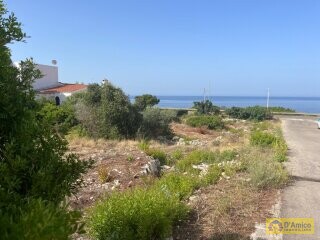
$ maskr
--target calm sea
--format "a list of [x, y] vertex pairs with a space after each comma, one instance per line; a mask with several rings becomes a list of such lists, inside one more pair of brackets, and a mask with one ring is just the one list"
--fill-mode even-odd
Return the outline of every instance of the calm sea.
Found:
[[[298, 112], [313, 113], [320, 113], [320, 97], [270, 97], [269, 106], [279, 106], [293, 109]], [[262, 106], [266, 106], [267, 101], [266, 97], [242, 97], [220, 96], [207, 97], [213, 101], [215, 105], [222, 107], [230, 107], [235, 106], [242, 107], [258, 105]], [[189, 108], [193, 106], [193, 101], [200, 101], [204, 98], [200, 96], [157, 96], [160, 100], [159, 107], [185, 108]]]

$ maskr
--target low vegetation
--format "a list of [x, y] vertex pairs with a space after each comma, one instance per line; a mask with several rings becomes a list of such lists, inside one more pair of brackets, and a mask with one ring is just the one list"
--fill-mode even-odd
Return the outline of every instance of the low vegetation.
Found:
[[[168, 164], [174, 167], [169, 171], [163, 173], [157, 178], [148, 177], [143, 186], [118, 192], [114, 192], [99, 201], [89, 212], [87, 219], [87, 231], [93, 239], [164, 239], [172, 236], [175, 225], [180, 223], [190, 216], [189, 198], [200, 188], [206, 188], [213, 184], [217, 184], [224, 179], [249, 179], [242, 183], [256, 191], [279, 188], [285, 185], [289, 179], [286, 171], [276, 158], [277, 146], [282, 142], [281, 133], [274, 122], [265, 122], [251, 123], [252, 132], [248, 134], [250, 144], [236, 150], [213, 151], [205, 148], [187, 152], [181, 148], [177, 148], [169, 153], [164, 150], [160, 150], [159, 145], [154, 146], [154, 141], [141, 140], [137, 146], [148, 155], [160, 160], [162, 164]], [[216, 203], [221, 213], [228, 215], [227, 210], [220, 209], [220, 204]], [[225, 196], [226, 199], [233, 198], [230, 196]], [[234, 206], [227, 205], [230, 209]]]
[[256, 146], [269, 147], [273, 149], [275, 159], [279, 162], [284, 162], [286, 159], [287, 152], [288, 148], [286, 143], [282, 135], [281, 130], [282, 129], [277, 128], [275, 132], [276, 133], [271, 133], [259, 130], [255, 130], [251, 133], [250, 140], [251, 145]]
[[202, 115], [200, 116], [192, 116], [187, 118], [186, 121], [187, 124], [193, 127], [206, 127], [209, 129], [220, 130], [224, 128], [225, 126], [223, 121], [221, 117], [219, 116]]
[[182, 173], [176, 172], [170, 172], [172, 173], [168, 173], [161, 177], [161, 179], [155, 182], [154, 186], [152, 188], [159, 191], [165, 191], [167, 194], [176, 196], [178, 199], [182, 200], [187, 198], [192, 194], [195, 189], [199, 188], [200, 184], [198, 176], [188, 175]]
[[271, 119], [272, 117], [272, 115], [270, 111], [264, 107], [259, 106], [256, 106], [252, 107], [248, 107], [244, 108], [236, 107], [232, 107], [225, 110], [225, 113], [231, 117], [234, 118], [238, 119], [262, 121], [264, 120]]
[[168, 158], [166, 153], [163, 151], [159, 149], [155, 148], [147, 148], [146, 150], [145, 148], [145, 153], [149, 156], [150, 156], [155, 159], [158, 159], [159, 160], [161, 165], [163, 165], [167, 164], [167, 158]]
[[270, 188], [274, 187], [278, 188], [284, 186], [288, 181], [288, 172], [284, 169], [283, 165], [276, 160], [273, 156], [273, 149], [266, 149], [259, 147], [255, 148], [249, 148], [246, 157], [245, 161], [249, 175], [251, 184], [258, 188]]
[[170, 136], [171, 134], [171, 130], [169, 126], [169, 124], [177, 118], [177, 112], [173, 110], [162, 110], [158, 108], [147, 108], [142, 114], [143, 117], [142, 122], [136, 135], [140, 138], [151, 138], [159, 136]]
[[57, 105], [52, 101], [46, 100], [47, 99], [42, 99], [38, 102], [38, 106], [37, 117], [38, 119], [45, 122], [50, 125], [59, 133], [63, 134], [67, 134], [70, 130], [71, 128], [75, 126], [79, 123], [77, 119], [76, 118], [74, 109], [72, 104], [69, 102], [64, 103], [59, 106], [55, 106]]
[[288, 113], [292, 113], [296, 112], [296, 111], [290, 108], [280, 107], [269, 107], [269, 111], [273, 112], [277, 112], [281, 113], [284, 112]]
[[91, 211], [88, 223], [89, 234], [95, 239], [125, 240], [146, 239], [164, 239], [171, 235], [173, 225], [180, 219], [183, 219], [187, 213], [187, 208], [179, 199], [176, 193], [169, 193], [165, 187], [163, 188], [149, 188], [145, 189], [139, 188], [133, 190], [120, 193], [114, 193], [104, 201], [100, 201]]
[[205, 101], [195, 102], [194, 101], [193, 106], [192, 108], [196, 109], [196, 113], [201, 115], [204, 114], [220, 114], [220, 107], [213, 105], [213, 103], [209, 100], [203, 100]]

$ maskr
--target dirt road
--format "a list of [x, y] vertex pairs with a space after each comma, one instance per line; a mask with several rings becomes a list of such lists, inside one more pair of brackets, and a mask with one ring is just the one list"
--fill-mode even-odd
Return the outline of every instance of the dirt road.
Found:
[[315, 118], [307, 117], [281, 117], [283, 127], [284, 135], [289, 147], [289, 160], [286, 165], [294, 180], [292, 184], [283, 190], [281, 198], [281, 217], [292, 218], [314, 218], [315, 224], [315, 235], [286, 235], [282, 238], [286, 240], [297, 239], [320, 239], [320, 132], [315, 122]]

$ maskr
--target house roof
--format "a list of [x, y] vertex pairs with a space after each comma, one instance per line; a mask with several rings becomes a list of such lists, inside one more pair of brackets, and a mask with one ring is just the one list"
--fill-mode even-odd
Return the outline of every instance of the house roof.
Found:
[[39, 93], [41, 94], [58, 93], [73, 92], [81, 90], [87, 88], [87, 85], [83, 84], [63, 84], [63, 85], [55, 87], [44, 89], [40, 90]]

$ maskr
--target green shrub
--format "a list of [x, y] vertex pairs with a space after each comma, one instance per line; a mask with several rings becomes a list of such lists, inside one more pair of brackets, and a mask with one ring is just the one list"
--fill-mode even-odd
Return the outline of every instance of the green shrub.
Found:
[[283, 162], [287, 160], [287, 155], [288, 147], [283, 137], [280, 137], [273, 143], [274, 155], [275, 160], [279, 162]]
[[194, 127], [202, 127], [204, 126], [208, 128], [209, 129], [213, 129], [217, 130], [222, 129], [224, 128], [224, 124], [221, 117], [217, 116], [207, 116], [203, 115], [205, 116], [192, 116], [187, 118], [186, 123], [191, 126]]
[[251, 183], [256, 187], [260, 188], [279, 187], [283, 186], [288, 180], [288, 175], [287, 171], [283, 168], [282, 164], [278, 162], [276, 162], [269, 156], [264, 159], [260, 158], [256, 159], [256, 161], [251, 162], [248, 168], [249, 175], [251, 180]]
[[285, 162], [287, 159], [287, 147], [276, 147], [275, 150], [274, 157], [276, 161], [281, 162]]
[[[79, 212], [68, 212], [67, 206], [63, 205], [58, 209], [55, 204], [37, 199], [29, 199], [27, 203], [21, 208], [19, 217], [13, 224], [11, 217], [8, 215], [0, 215], [0, 219], [1, 239], [6, 239], [43, 240], [48, 240], [55, 239], [60, 240], [69, 239], [69, 237], [73, 232], [84, 233], [83, 225], [79, 225], [77, 222], [80, 216]], [[4, 229], [10, 225], [10, 229]]]
[[178, 197], [164, 190], [142, 189], [133, 189], [135, 190], [118, 193], [113, 193], [109, 198], [102, 201], [92, 208], [88, 220], [88, 229], [91, 236], [95, 239], [123, 240], [150, 239], [164, 239], [168, 237], [172, 234], [172, 226], [180, 219], [184, 218], [187, 213], [187, 209], [184, 204], [180, 202]]
[[250, 142], [252, 145], [266, 147], [272, 147], [274, 151], [274, 156], [275, 160], [279, 162], [283, 162], [287, 160], [287, 152], [288, 148], [286, 143], [282, 135], [281, 130], [278, 130], [278, 133], [273, 134], [271, 133], [264, 132], [257, 130], [256, 130], [251, 133]]
[[224, 161], [229, 161], [234, 160], [237, 154], [237, 152], [232, 150], [227, 150], [220, 152], [214, 152], [206, 150], [194, 150], [181, 159], [177, 161], [176, 166], [178, 170], [185, 172], [185, 171], [189, 171], [193, 172], [197, 171], [192, 168], [192, 165], [198, 165], [202, 163], [210, 164], [217, 163]]
[[183, 153], [181, 149], [178, 149], [174, 150], [171, 154], [167, 155], [166, 164], [172, 166], [179, 160], [183, 158]]
[[210, 166], [209, 165], [208, 172], [202, 177], [201, 181], [202, 185], [207, 186], [217, 182], [218, 181], [220, 177], [222, 172], [220, 167], [217, 167], [219, 166], [215, 164]]
[[219, 156], [219, 161], [230, 161], [235, 159], [237, 155], [237, 152], [234, 150], [224, 150], [226, 151], [222, 151]]
[[129, 162], [133, 162], [135, 159], [133, 155], [129, 155], [127, 158], [128, 163]]
[[258, 146], [256, 147], [249, 147], [242, 150], [240, 154], [243, 170], [246, 170], [249, 174], [250, 181], [252, 185], [258, 188], [280, 187], [287, 183], [288, 179], [288, 173], [283, 166], [283, 165], [275, 160], [273, 155], [274, 151], [273, 148], [267, 148]]
[[234, 107], [226, 109], [226, 114], [233, 118], [241, 119], [245, 119], [261, 121], [272, 118], [272, 115], [270, 111], [264, 107], [259, 106], [255, 106], [253, 107], [245, 107], [247, 108]]
[[158, 108], [147, 108], [143, 113], [143, 119], [142, 124], [139, 130], [138, 135], [140, 135], [140, 137], [148, 137], [146, 138], [161, 136], [171, 135], [171, 132], [169, 124], [174, 120], [175, 120], [177, 116], [176, 111], [172, 110], [162, 110]]
[[138, 147], [139, 149], [143, 151], [145, 151], [150, 148], [150, 144], [149, 141], [148, 141], [144, 139], [143, 139], [139, 142]]
[[259, 131], [254, 131], [253, 133], [252, 131], [250, 138], [250, 142], [252, 145], [261, 146], [272, 146], [278, 139], [275, 135], [270, 133]]
[[180, 200], [185, 199], [190, 196], [195, 189], [199, 187], [199, 182], [198, 177], [190, 175], [186, 175], [180, 174], [176, 172], [170, 172], [172, 173], [168, 173], [161, 177], [161, 179], [156, 182], [154, 186], [155, 189], [158, 189], [158, 191], [163, 191], [167, 193], [168, 194], [177, 196]]
[[137, 109], [139, 111], [144, 111], [147, 107], [151, 107], [159, 103], [160, 101], [157, 97], [149, 94], [143, 94], [145, 95], [137, 96], [136, 95], [134, 105]]
[[151, 148], [147, 148], [145, 151], [145, 152], [147, 155], [159, 160], [161, 165], [165, 165], [167, 162], [167, 156], [165, 152], [159, 149]]
[[129, 99], [121, 89], [114, 86], [106, 80], [102, 85], [95, 84], [89, 85], [87, 90], [84, 94], [77, 95], [71, 100], [75, 106], [77, 118], [91, 136], [99, 138], [114, 139], [130, 138], [135, 136], [140, 125], [142, 116], [132, 104]]
[[183, 158], [183, 153], [181, 149], [177, 149], [173, 151], [171, 155], [173, 159], [174, 158], [175, 160], [179, 160]]
[[182, 159], [178, 161], [177, 161], [176, 165], [177, 169], [178, 169], [183, 172], [187, 171], [192, 172], [194, 172], [197, 171], [192, 168], [192, 165], [197, 165], [201, 163], [214, 163], [218, 161], [219, 157], [219, 153], [215, 152], [200, 150], [196, 150], [194, 151], [193, 151], [187, 155]]
[[196, 113], [199, 114], [220, 114], [220, 108], [217, 106], [213, 105], [213, 103], [209, 100], [204, 100], [206, 101], [194, 102], [192, 108], [196, 109]]
[[188, 114], [188, 110], [184, 109], [178, 109], [180, 110], [176, 110], [177, 116], [178, 117], [180, 117]]
[[46, 102], [42, 104], [39, 104], [39, 108], [37, 115], [37, 117], [41, 119], [41, 121], [45, 121], [49, 124], [53, 126], [57, 131], [64, 134], [68, 133], [70, 129], [78, 124], [78, 121], [75, 116], [75, 112], [72, 105], [70, 103], [66, 102], [63, 103], [59, 106], [57, 106], [53, 103], [49, 101]]

